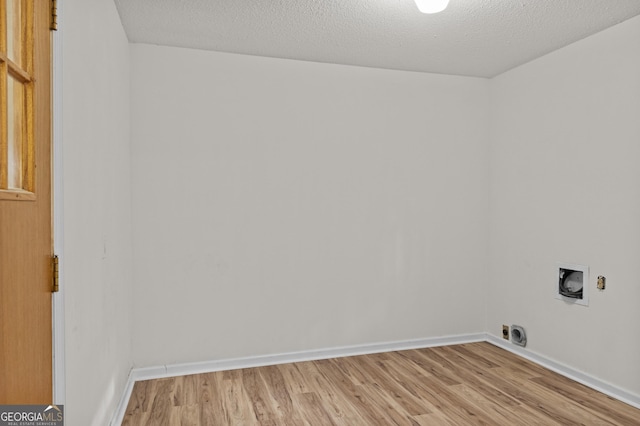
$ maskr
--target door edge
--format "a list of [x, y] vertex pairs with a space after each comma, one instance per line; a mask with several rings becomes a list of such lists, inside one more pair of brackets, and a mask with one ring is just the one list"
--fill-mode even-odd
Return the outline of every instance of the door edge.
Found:
[[[62, 87], [63, 83], [62, 74], [62, 32], [64, 31], [62, 23], [63, 17], [63, 0], [57, 0], [58, 10], [57, 14], [58, 30], [52, 32], [52, 141], [53, 147], [52, 182], [53, 197], [52, 201], [53, 227], [53, 251], [64, 260], [63, 227], [63, 161], [62, 154], [63, 150], [62, 131]], [[53, 403], [57, 405], [64, 405], [66, 400], [65, 375], [65, 341], [64, 298], [65, 293], [64, 278], [64, 261], [59, 264], [59, 274], [60, 290], [56, 293], [52, 293], [52, 336], [53, 346], [52, 350], [53, 392]]]

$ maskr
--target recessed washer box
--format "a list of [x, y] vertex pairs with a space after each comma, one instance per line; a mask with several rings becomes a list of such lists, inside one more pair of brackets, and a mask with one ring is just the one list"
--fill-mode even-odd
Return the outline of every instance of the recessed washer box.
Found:
[[589, 270], [588, 266], [558, 262], [556, 270], [556, 274], [554, 282], [554, 291], [555, 297], [568, 303], [573, 303], [581, 305], [588, 306], [588, 292]]

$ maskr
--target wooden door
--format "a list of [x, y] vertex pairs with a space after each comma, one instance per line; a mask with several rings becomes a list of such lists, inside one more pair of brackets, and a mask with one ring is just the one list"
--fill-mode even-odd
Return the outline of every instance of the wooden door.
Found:
[[0, 0], [0, 247], [0, 404], [52, 404], [52, 266], [51, 143], [51, 41], [49, 29], [51, 12], [49, 0]]

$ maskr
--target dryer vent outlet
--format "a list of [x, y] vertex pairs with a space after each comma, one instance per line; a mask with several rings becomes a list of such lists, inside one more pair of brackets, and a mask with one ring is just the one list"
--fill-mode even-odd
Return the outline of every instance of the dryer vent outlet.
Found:
[[518, 325], [512, 325], [511, 328], [511, 339], [512, 343], [513, 343], [520, 346], [525, 347], [527, 342], [526, 334], [524, 328]]
[[557, 263], [557, 273], [554, 285], [555, 287], [555, 295], [556, 299], [562, 300], [566, 303], [574, 303], [578, 305], [588, 306], [588, 294], [589, 270], [588, 266], [582, 265], [563, 263]]

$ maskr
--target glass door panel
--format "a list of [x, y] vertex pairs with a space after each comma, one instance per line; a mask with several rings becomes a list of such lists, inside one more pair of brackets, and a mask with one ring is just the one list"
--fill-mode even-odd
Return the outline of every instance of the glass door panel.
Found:
[[0, 0], [0, 82], [0, 174], [0, 199], [24, 200], [30, 197], [24, 193], [34, 193], [34, 165], [35, 157], [33, 129], [34, 74], [34, 34], [33, 30], [34, 20], [34, 0]]
[[25, 127], [26, 122], [25, 117], [25, 85], [9, 75], [8, 81], [7, 94], [8, 98], [7, 119], [8, 123], [7, 128], [8, 133], [7, 148], [7, 167], [8, 189], [23, 189], [23, 171], [24, 149], [26, 132]]
[[25, 22], [25, 15], [23, 9], [23, 0], [7, 0], [6, 5], [6, 16], [7, 26], [6, 30], [7, 50], [7, 54], [8, 58], [20, 67], [24, 67], [24, 51], [23, 46], [25, 39], [25, 31], [26, 27]]

